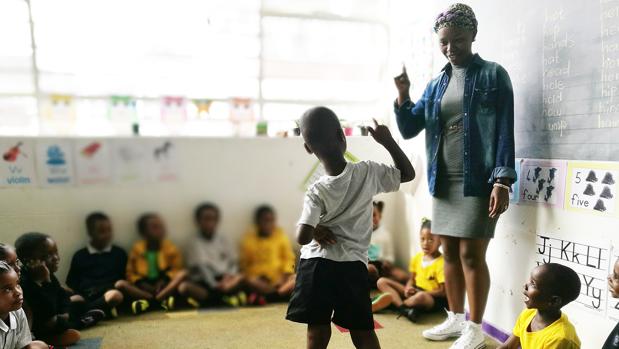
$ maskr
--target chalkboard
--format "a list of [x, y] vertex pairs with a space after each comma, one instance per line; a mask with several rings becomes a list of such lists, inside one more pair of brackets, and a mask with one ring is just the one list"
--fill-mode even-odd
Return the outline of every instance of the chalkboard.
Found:
[[[516, 156], [521, 158], [619, 161], [619, 0], [556, 0], [482, 1], [467, 1], [475, 11], [479, 22], [479, 33], [473, 49], [485, 59], [498, 62], [507, 69], [512, 79], [515, 99], [515, 122]], [[446, 6], [451, 2], [441, 1], [441, 6]], [[444, 59], [438, 62], [437, 67], [445, 63]]]

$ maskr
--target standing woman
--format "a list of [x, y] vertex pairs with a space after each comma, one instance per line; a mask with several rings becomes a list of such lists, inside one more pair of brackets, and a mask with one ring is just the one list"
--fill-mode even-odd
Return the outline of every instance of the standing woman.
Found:
[[[471, 8], [464, 4], [453, 4], [436, 18], [434, 29], [437, 34], [441, 51], [448, 61], [438, 76], [429, 82], [420, 100], [413, 104], [409, 95], [410, 82], [405, 69], [394, 79], [399, 95], [395, 105], [395, 113], [401, 134], [406, 139], [414, 137], [425, 128], [429, 188], [433, 198], [433, 229], [441, 238], [445, 262], [446, 292], [450, 308], [447, 319], [443, 323], [423, 332], [423, 336], [430, 340], [444, 340], [458, 336], [451, 349], [485, 348], [481, 325], [490, 285], [490, 275], [485, 259], [486, 251], [499, 216], [508, 209], [510, 187], [516, 180], [514, 161], [513, 91], [508, 73], [499, 64], [483, 60], [479, 55], [473, 54], [471, 49], [477, 33], [477, 21]], [[464, 311], [465, 291], [468, 296], [470, 311], [470, 321], [466, 321]]]

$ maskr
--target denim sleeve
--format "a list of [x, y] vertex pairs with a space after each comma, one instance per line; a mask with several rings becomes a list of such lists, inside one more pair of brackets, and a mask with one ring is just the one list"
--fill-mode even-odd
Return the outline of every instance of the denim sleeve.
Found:
[[489, 179], [489, 183], [493, 183], [498, 178], [506, 178], [511, 179], [514, 183], [517, 179], [515, 168], [514, 122], [514, 105], [513, 90], [510, 78], [506, 70], [502, 67], [498, 65], [497, 72], [497, 83], [499, 91], [497, 110], [497, 118], [496, 129], [497, 135], [495, 167]]
[[394, 109], [399, 130], [404, 139], [409, 139], [414, 137], [420, 133], [425, 127], [425, 106], [427, 98], [429, 94], [430, 84], [428, 84], [421, 98], [414, 105], [411, 100], [407, 100], [400, 106], [398, 106], [397, 99], [394, 104]]

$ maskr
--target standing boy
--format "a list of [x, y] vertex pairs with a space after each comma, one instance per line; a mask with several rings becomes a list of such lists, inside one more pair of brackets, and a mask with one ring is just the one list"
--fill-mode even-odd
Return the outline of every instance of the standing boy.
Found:
[[369, 293], [368, 252], [372, 230], [372, 199], [377, 193], [397, 191], [401, 182], [411, 181], [415, 175], [413, 167], [407, 157], [394, 140], [386, 126], [375, 124], [375, 128], [369, 130], [374, 139], [387, 149], [395, 163], [394, 167], [367, 161], [354, 164], [345, 161], [346, 140], [337, 116], [328, 108], [316, 107], [303, 114], [300, 126], [307, 152], [316, 155], [324, 167], [326, 174], [309, 187], [305, 195], [304, 206], [297, 230], [297, 241], [302, 245], [300, 262], [298, 266], [296, 284], [286, 317], [289, 320], [308, 324], [307, 336], [308, 348], [327, 348], [331, 334], [331, 321], [350, 330], [352, 340], [356, 348], [381, 348], [375, 333]]

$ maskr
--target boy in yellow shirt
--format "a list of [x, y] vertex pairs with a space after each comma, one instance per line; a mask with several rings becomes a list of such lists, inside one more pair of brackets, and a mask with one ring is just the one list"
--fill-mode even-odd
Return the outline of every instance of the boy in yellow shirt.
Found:
[[420, 232], [420, 239], [422, 251], [411, 258], [409, 269], [411, 276], [405, 286], [394, 280], [382, 276], [377, 283], [377, 288], [384, 293], [374, 299], [372, 303], [372, 311], [376, 312], [392, 305], [398, 308], [399, 312], [411, 321], [416, 322], [420, 312], [448, 308], [445, 292], [444, 259], [439, 250], [440, 240], [437, 235], [432, 234], [431, 221], [424, 218]]
[[522, 312], [517, 320], [512, 334], [509, 338], [499, 349], [515, 349], [519, 347], [523, 349], [579, 349], [581, 344], [574, 327], [569, 321], [566, 315], [561, 312], [561, 308], [574, 300], [579, 296], [581, 284], [578, 274], [568, 267], [554, 263], [539, 265], [532, 272], [528, 281], [524, 286], [524, 293], [526, 309]]
[[248, 303], [256, 305], [262, 305], [266, 303], [265, 297], [274, 298], [287, 298], [291, 294], [294, 287], [294, 268], [295, 256], [288, 238], [281, 228], [277, 227], [274, 208], [263, 204], [255, 212], [255, 226], [244, 237], [241, 245], [240, 262], [241, 271], [245, 277], [247, 288], [252, 292], [249, 296]]

